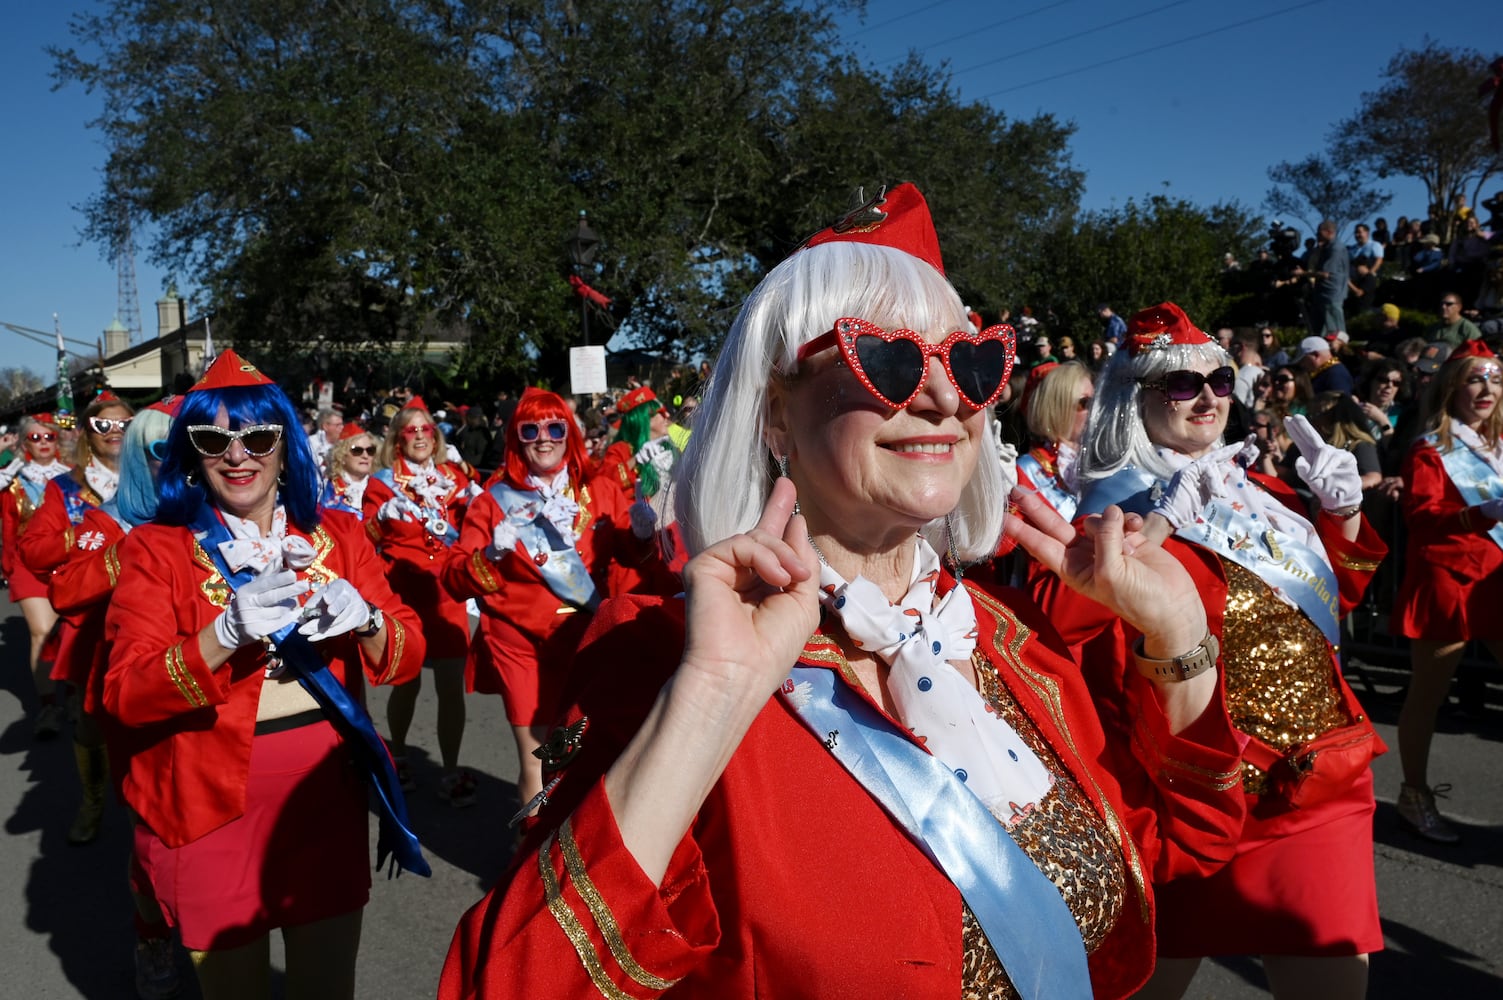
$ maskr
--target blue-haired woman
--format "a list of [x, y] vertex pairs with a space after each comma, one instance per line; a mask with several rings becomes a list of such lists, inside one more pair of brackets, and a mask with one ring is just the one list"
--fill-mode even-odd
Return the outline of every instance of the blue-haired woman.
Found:
[[[129, 756], [121, 792], [139, 818], [134, 848], [168, 919], [189, 949], [204, 998], [266, 996], [270, 990], [270, 930], [284, 932], [288, 995], [352, 998], [362, 909], [368, 898], [366, 787], [348, 760], [363, 750], [341, 734], [371, 731], [358, 703], [363, 684], [401, 682], [414, 674], [425, 652], [416, 616], [390, 592], [381, 564], [354, 517], [318, 507], [318, 470], [289, 399], [268, 378], [227, 351], [188, 393], [165, 441], [155, 522], [134, 529], [118, 547], [119, 577], [106, 622], [114, 644], [104, 686], [104, 706], [125, 730]], [[332, 701], [316, 680], [330, 678], [350, 696]], [[350, 715], [319, 706], [343, 704]]]

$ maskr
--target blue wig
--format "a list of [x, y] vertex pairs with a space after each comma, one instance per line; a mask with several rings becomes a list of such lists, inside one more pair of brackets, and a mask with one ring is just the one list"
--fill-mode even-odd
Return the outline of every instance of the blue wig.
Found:
[[[159, 473], [158, 523], [183, 526], [192, 523], [207, 498], [200, 457], [188, 439], [188, 426], [213, 424], [221, 407], [227, 411], [231, 430], [262, 423], [282, 425], [282, 482], [278, 499], [285, 506], [289, 521], [304, 532], [310, 532], [319, 524], [319, 472], [297, 413], [283, 391], [274, 384], [193, 390], [186, 394], [168, 435], [167, 452]], [[186, 478], [193, 475], [192, 485]]]
[[115, 502], [121, 517], [133, 526], [152, 521], [158, 506], [157, 487], [149, 466], [149, 449], [152, 443], [166, 438], [171, 424], [171, 417], [160, 410], [148, 408], [136, 413], [126, 433], [120, 459], [120, 480]]

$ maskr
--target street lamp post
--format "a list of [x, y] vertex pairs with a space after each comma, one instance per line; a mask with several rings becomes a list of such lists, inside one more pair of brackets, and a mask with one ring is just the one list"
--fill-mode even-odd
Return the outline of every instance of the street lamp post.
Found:
[[[579, 213], [577, 227], [565, 241], [572, 265], [581, 280], [587, 280], [584, 271], [593, 265], [600, 240], [599, 236], [589, 225], [586, 210], [581, 209]], [[581, 317], [584, 345], [589, 346], [588, 300], [581, 295]]]

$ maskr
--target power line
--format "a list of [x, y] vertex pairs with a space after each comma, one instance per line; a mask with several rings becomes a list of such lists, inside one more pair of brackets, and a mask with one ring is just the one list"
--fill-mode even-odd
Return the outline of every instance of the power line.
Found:
[[1028, 54], [1076, 40], [1098, 32], [1136, 21], [1173, 8], [1187, 4], [1191, 0], [1174, 0], [1174, 1], [1149, 10], [1134, 14], [1103, 24], [1009, 53], [966, 68], [955, 73], [956, 77]]
[[[934, 48], [954, 42], [973, 38], [982, 33], [1026, 18], [1039, 13], [1073, 2], [1073, 0], [1056, 0], [1056, 1], [970, 30], [966, 32], [934, 42], [916, 50], [922, 54]], [[884, 60], [873, 65], [882, 66], [896, 62], [907, 57], [903, 55]]]
[[848, 33], [846, 37], [852, 38], [889, 25], [946, 4], [953, 0], [934, 0], [936, 1], [918, 9], [909, 11], [883, 21], [859, 29]]
[[1326, 0], [1308, 0], [1306, 2], [1293, 5], [1227, 25], [1197, 33], [1174, 40], [1160, 43], [1126, 54], [1108, 59], [1094, 61], [1089, 65], [1047, 76], [981, 95], [977, 100], [986, 101], [1010, 93], [1158, 52], [1176, 46], [1240, 28], [1298, 10], [1319, 5]]

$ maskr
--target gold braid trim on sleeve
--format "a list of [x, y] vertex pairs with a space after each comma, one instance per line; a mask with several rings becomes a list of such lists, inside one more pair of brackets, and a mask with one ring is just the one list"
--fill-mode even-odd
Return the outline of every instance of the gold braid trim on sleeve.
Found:
[[[1229, 771], [1218, 771], [1181, 761], [1162, 752], [1161, 748], [1155, 742], [1150, 745], [1151, 757], [1160, 762], [1165, 770], [1174, 770], [1184, 775], [1192, 782], [1219, 792], [1229, 791], [1242, 783], [1241, 764]], [[1145, 728], [1134, 726], [1133, 740], [1141, 746], [1142, 737], [1147, 734], [1151, 740], [1152, 734], [1146, 732]]]
[[111, 545], [105, 550], [103, 558], [109, 582], [112, 588], [117, 584], [121, 569], [117, 550], [118, 542]]
[[[586, 930], [563, 895], [559, 879], [553, 868], [551, 859], [555, 842], [555, 834], [550, 834], [539, 849], [538, 860], [546, 904], [565, 935], [571, 942], [592, 982], [602, 995], [611, 1000], [636, 1000], [632, 996], [619, 988], [609, 976]], [[567, 819], [559, 832], [573, 849], [577, 860], [577, 849]], [[559, 853], [564, 855], [565, 865], [573, 880], [573, 868], [562, 844]], [[595, 914], [598, 925], [600, 914]]]
[[472, 574], [486, 593], [493, 593], [499, 590], [499, 584], [491, 570], [489, 561], [485, 556], [483, 550], [477, 550], [471, 554], [470, 559]]
[[381, 677], [378, 683], [384, 684], [389, 683], [396, 673], [405, 651], [405, 627], [393, 616], [384, 616], [384, 621], [388, 629], [388, 669]]
[[75, 545], [75, 533], [71, 524], [65, 529], [64, 536], [64, 548], [65, 552], [71, 552]]
[[165, 659], [165, 668], [171, 680], [185, 699], [195, 708], [206, 706], [209, 701], [187, 668], [181, 643], [168, 650]]
[[1338, 563], [1340, 567], [1358, 572], [1368, 573], [1375, 572], [1381, 563], [1376, 561], [1358, 559], [1348, 555], [1343, 554], [1338, 556]]
[[587, 905], [613, 956], [621, 967], [635, 982], [654, 990], [668, 990], [678, 981], [660, 978], [643, 969], [630, 953], [615, 919], [590, 878], [573, 836], [571, 823], [566, 819], [559, 832], [560, 850], [571, 881], [582, 899]]

